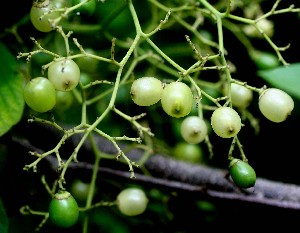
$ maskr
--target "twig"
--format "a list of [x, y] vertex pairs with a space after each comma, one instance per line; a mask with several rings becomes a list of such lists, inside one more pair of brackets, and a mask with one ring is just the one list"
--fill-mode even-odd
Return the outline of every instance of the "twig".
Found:
[[[254, 187], [246, 190], [242, 190], [235, 186], [233, 182], [228, 177], [227, 171], [222, 169], [200, 165], [191, 164], [176, 160], [168, 156], [157, 154], [153, 154], [143, 165], [152, 176], [143, 175], [139, 169], [135, 173], [136, 179], [132, 180], [126, 166], [115, 168], [117, 162], [113, 160], [108, 161], [110, 166], [102, 167], [98, 167], [101, 174], [100, 179], [104, 179], [125, 180], [129, 182], [136, 182], [146, 186], [155, 187], [173, 192], [173, 191], [191, 193], [211, 198], [244, 203], [250, 203], [272, 207], [294, 210], [300, 210], [300, 186], [268, 180], [258, 177]], [[113, 156], [118, 152], [109, 140], [96, 135], [96, 143], [102, 151]], [[27, 150], [38, 150], [40, 153], [42, 150], [35, 147], [29, 140], [23, 138], [11, 137], [11, 143]], [[92, 164], [78, 161], [78, 163], [73, 162], [68, 166], [71, 170], [92, 170]], [[127, 152], [127, 156], [133, 161], [138, 161], [144, 151], [141, 149], [133, 149]], [[57, 167], [57, 161], [53, 156], [48, 156], [44, 159], [49, 162], [51, 167], [54, 172]], [[43, 134], [50, 133], [55, 138], [53, 129], [40, 126], [38, 130], [43, 130]], [[82, 147], [83, 153], [92, 153], [91, 147], [87, 141]], [[72, 144], [76, 145], [81, 138], [73, 137]], [[119, 144], [122, 150], [126, 149], [127, 144]]]

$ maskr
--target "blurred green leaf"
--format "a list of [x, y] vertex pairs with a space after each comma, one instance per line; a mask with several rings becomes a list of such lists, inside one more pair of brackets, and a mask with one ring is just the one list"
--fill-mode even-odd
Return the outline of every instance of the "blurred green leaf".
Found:
[[0, 136], [1, 136], [11, 129], [12, 126], [19, 122], [22, 116], [24, 108], [23, 90], [22, 84], [23, 82], [19, 74], [16, 72], [17, 68], [17, 63], [16, 59], [10, 52], [3, 43], [0, 43], [0, 65], [1, 63], [0, 70], [0, 94], [1, 92], [0, 99]]
[[1, 198], [0, 201], [0, 232], [3, 233], [7, 233], [8, 231], [8, 222], [9, 222], [7, 217], [5, 208], [4, 207]]
[[292, 96], [297, 99], [300, 100], [300, 63], [293, 63], [295, 64], [291, 64], [288, 66], [282, 66], [277, 68], [266, 70], [261, 70], [256, 74], [261, 77], [273, 87], [275, 87], [281, 89], [285, 91]]

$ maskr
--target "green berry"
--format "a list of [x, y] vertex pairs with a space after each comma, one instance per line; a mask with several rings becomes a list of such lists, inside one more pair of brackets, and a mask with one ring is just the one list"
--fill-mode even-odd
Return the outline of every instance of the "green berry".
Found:
[[134, 103], [140, 106], [148, 106], [152, 105], [156, 103], [161, 99], [161, 95], [163, 90], [163, 86], [162, 82], [158, 79], [154, 77], [143, 77], [135, 80], [132, 84], [130, 92], [131, 97]]
[[149, 201], [145, 193], [142, 189], [135, 187], [131, 187], [123, 190], [119, 193], [116, 200], [117, 206], [121, 213], [128, 216], [134, 216], [142, 214], [146, 209]]
[[232, 179], [236, 185], [242, 188], [249, 188], [254, 186], [256, 182], [256, 175], [255, 171], [248, 163], [238, 159], [234, 159], [230, 161], [229, 167], [230, 175]]
[[192, 144], [196, 144], [202, 142], [205, 138], [207, 135], [207, 133], [208, 131], [206, 122], [204, 120], [197, 116], [188, 116], [182, 121], [181, 126], [181, 135], [185, 141]]
[[279, 89], [275, 88], [268, 88], [261, 93], [259, 97], [259, 102], [258, 102], [261, 113], [268, 119], [273, 122], [279, 123], [284, 121], [290, 116], [292, 111], [294, 108], [294, 102], [290, 95], [289, 95], [285, 92]]
[[61, 61], [55, 61], [49, 66], [48, 71], [48, 79], [52, 82], [56, 89], [56, 90], [63, 91], [70, 91], [74, 89], [76, 87], [80, 80], [80, 70], [78, 66], [73, 60], [69, 59], [65, 59]]
[[231, 97], [232, 105], [235, 107], [242, 109], [244, 109], [248, 107], [253, 99], [253, 94], [252, 90], [249, 89], [242, 85], [237, 84], [235, 83], [231, 83]]
[[227, 107], [220, 107], [214, 111], [211, 117], [211, 124], [212, 128], [217, 135], [223, 138], [230, 138], [236, 136], [239, 132], [241, 128], [242, 124], [241, 119], [239, 115], [233, 108]]
[[44, 1], [34, 1], [30, 11], [30, 19], [34, 27], [38, 30], [42, 32], [49, 32], [51, 31], [56, 27], [50, 23], [50, 20], [52, 20], [59, 17], [59, 12], [55, 11], [53, 11], [55, 8], [51, 1], [46, 0]]
[[50, 203], [49, 208], [49, 217], [52, 222], [56, 225], [63, 228], [68, 228], [76, 224], [79, 216], [79, 210], [78, 205], [76, 201], [72, 195], [69, 192], [65, 191], [61, 191], [57, 193], [56, 193]]
[[34, 78], [27, 83], [24, 88], [23, 93], [24, 99], [27, 105], [32, 109], [36, 111], [41, 113], [49, 111], [55, 106], [56, 102], [56, 91], [54, 86], [47, 78], [43, 77], [36, 77], [38, 78]]
[[176, 159], [181, 160], [188, 162], [195, 163], [199, 163], [203, 162], [204, 158], [203, 150], [199, 144], [192, 144], [185, 142], [180, 142], [175, 145], [173, 150], [173, 154]]
[[161, 98], [161, 102], [163, 110], [170, 116], [178, 118], [183, 117], [187, 115], [191, 112], [193, 105], [193, 95], [191, 90], [189, 86], [186, 84], [182, 82], [173, 82], [171, 83], [166, 85], [162, 92]]

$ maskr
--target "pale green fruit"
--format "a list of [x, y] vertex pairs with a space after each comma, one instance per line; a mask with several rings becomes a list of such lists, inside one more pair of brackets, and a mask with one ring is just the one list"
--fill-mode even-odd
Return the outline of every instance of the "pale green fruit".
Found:
[[211, 124], [214, 131], [217, 135], [223, 138], [230, 138], [236, 136], [239, 132], [242, 126], [241, 119], [238, 113], [233, 109], [229, 107], [220, 107], [214, 111], [211, 118]]

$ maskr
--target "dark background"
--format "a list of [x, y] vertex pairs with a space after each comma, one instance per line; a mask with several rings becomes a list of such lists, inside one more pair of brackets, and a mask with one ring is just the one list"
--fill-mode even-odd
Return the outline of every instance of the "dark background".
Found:
[[[241, 133], [240, 139], [243, 144], [247, 156], [258, 176], [272, 180], [300, 185], [300, 171], [299, 166], [300, 162], [299, 143], [300, 122], [299, 117], [300, 112], [298, 100], [295, 99], [295, 108], [291, 117], [284, 122], [279, 124], [270, 122], [262, 117], [260, 117], [260, 123], [261, 130], [259, 135], [254, 137], [251, 129], [247, 128]], [[248, 205], [239, 206], [240, 203], [215, 201], [219, 208], [219, 212], [213, 219], [225, 229], [231, 229], [238, 222], [255, 225], [259, 223], [275, 223], [273, 222], [293, 223], [297, 222], [297, 217], [299, 213], [292, 211], [280, 210], [269, 208], [260, 208], [256, 206]], [[287, 62], [296, 63], [300, 61], [299, 53], [300, 49], [300, 33], [299, 35], [300, 22], [299, 13], [290, 13], [272, 17], [275, 23], [275, 34], [273, 38], [274, 43], [279, 46], [285, 46], [289, 43], [291, 44], [290, 48], [286, 51], [282, 53]], [[198, 220], [204, 217], [193, 209], [194, 199], [188, 193], [172, 198], [170, 202], [170, 209], [174, 210], [175, 217], [172, 223], [167, 227], [162, 224], [162, 232], [180, 232], [196, 232], [195, 226]], [[238, 68], [238, 72], [237, 76], [251, 84], [258, 87], [262, 86], [266, 83], [256, 75], [256, 67], [250, 59], [245, 49], [230, 32], [225, 31], [224, 35], [226, 39], [224, 40], [225, 46], [229, 52], [228, 57]], [[23, 197], [18, 196], [21, 194], [26, 198], [31, 198], [24, 192], [31, 185], [33, 186], [39, 182], [34, 176], [23, 172], [22, 168], [25, 162], [18, 167], [9, 167], [11, 177], [22, 177], [26, 180], [32, 180], [32, 182], [15, 185], [5, 182], [8, 187], [2, 187], [2, 192], [9, 216], [13, 216], [17, 214], [18, 210], [17, 205]], [[32, 1], [22, 1], [12, 0], [6, 2], [6, 6], [1, 8], [2, 16], [0, 27], [2, 34], [3, 28], [8, 27], [19, 21], [21, 18], [29, 12]], [[227, 167], [227, 161], [228, 141], [220, 141], [217, 137], [212, 136], [211, 141], [216, 143], [215, 148], [215, 155], [213, 159], [210, 163], [216, 166], [223, 167]], [[27, 25], [20, 28], [20, 33], [24, 38], [33, 37], [35, 33], [32, 27]], [[255, 42], [258, 48], [268, 51], [272, 51], [269, 45], [266, 41], [257, 40]], [[249, 107], [255, 116], [259, 117], [261, 114], [258, 109], [255, 102]], [[281, 1], [280, 6], [286, 6], [293, 4], [300, 8], [299, 1]], [[1, 38], [10, 48], [13, 48], [12, 44], [16, 42], [9, 37]], [[268, 9], [272, 1], [266, 1], [263, 6]], [[187, 215], [190, 220], [183, 220], [187, 213], [194, 213]], [[268, 221], [263, 217], [272, 218], [272, 221]], [[13, 9], [7, 16], [7, 9]], [[8, 160], [8, 166], [13, 161]], [[211, 228], [215, 224], [208, 224]], [[20, 199], [16, 202], [12, 199]], [[19, 51], [11, 51], [16, 53]]]

